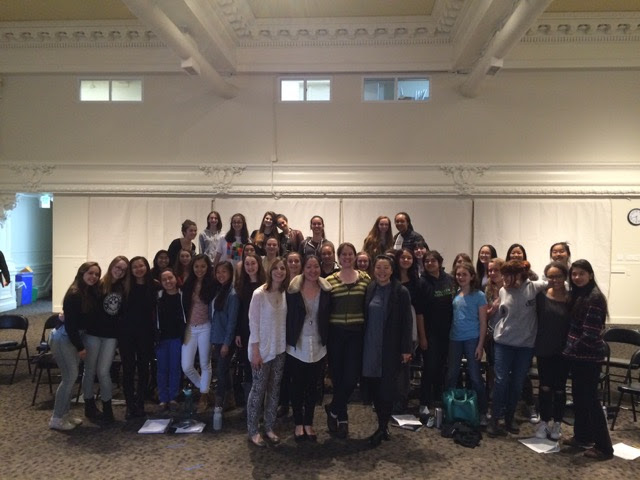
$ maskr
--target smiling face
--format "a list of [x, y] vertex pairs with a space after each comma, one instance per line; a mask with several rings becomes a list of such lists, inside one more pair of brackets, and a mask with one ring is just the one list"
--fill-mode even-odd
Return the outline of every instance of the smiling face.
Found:
[[160, 278], [161, 284], [164, 290], [171, 294], [176, 291], [177, 281], [176, 277], [172, 271], [166, 271], [161, 274]]
[[425, 247], [421, 245], [416, 245], [414, 249], [414, 256], [418, 259], [423, 259], [427, 251], [426, 247]]
[[110, 273], [113, 279], [116, 280], [122, 279], [125, 275], [128, 267], [128, 264], [123, 260], [121, 260], [116, 263], [113, 266]]
[[248, 244], [244, 246], [243, 253], [246, 255], [251, 254], [249, 253], [255, 254], [257, 253], [253, 244]]
[[142, 259], [139, 259], [131, 263], [131, 271], [136, 281], [144, 279], [147, 272], [147, 267]]
[[278, 242], [275, 238], [271, 237], [266, 241], [265, 245], [265, 249], [267, 254], [267, 256], [272, 257], [277, 256], [279, 248], [278, 243]]
[[169, 265], [170, 260], [168, 254], [163, 252], [164, 253], [159, 254], [156, 260], [156, 261], [158, 268], [162, 269], [168, 267]]
[[189, 240], [193, 240], [196, 237], [197, 233], [197, 227], [194, 225], [190, 225], [185, 232], [184, 237]]
[[503, 282], [503, 278], [498, 265], [494, 262], [490, 262], [488, 265], [488, 276], [493, 283], [496, 284], [500, 284]]
[[401, 234], [403, 234], [407, 231], [408, 227], [408, 222], [406, 217], [402, 214], [397, 214], [394, 220], [396, 228]]
[[284, 232], [286, 232], [288, 229], [288, 223], [286, 219], [282, 217], [278, 217], [276, 222], [278, 227]]
[[409, 252], [403, 251], [399, 259], [399, 265], [402, 270], [408, 270], [413, 264], [413, 256]]
[[578, 287], [584, 287], [594, 278], [591, 274], [585, 270], [574, 266], [571, 270], [571, 279], [573, 284]]
[[180, 264], [186, 267], [190, 264], [192, 257], [191, 252], [185, 250], [181, 250], [179, 254], [179, 260]]
[[216, 267], [215, 273], [216, 279], [220, 284], [224, 285], [231, 281], [232, 277], [232, 272], [229, 271], [226, 265], [221, 264]]
[[273, 218], [270, 214], [266, 214], [263, 219], [263, 222], [262, 222], [265, 227], [269, 228], [273, 226], [274, 219]]
[[393, 271], [390, 260], [380, 258], [376, 260], [374, 267], [374, 276], [376, 280], [379, 285], [387, 285], [390, 281]]
[[523, 250], [519, 247], [514, 247], [510, 252], [508, 260], [516, 260], [520, 261], [524, 260], [524, 254]]
[[301, 264], [301, 259], [299, 255], [295, 253], [290, 253], [287, 257], [287, 265], [289, 269], [292, 278], [295, 276], [300, 274], [302, 269]]
[[484, 246], [480, 249], [479, 254], [479, 258], [480, 262], [486, 265], [489, 261], [491, 258], [492, 252], [491, 254], [491, 250], [488, 246]]
[[458, 267], [456, 270], [456, 281], [461, 288], [465, 288], [469, 287], [473, 279], [473, 277], [467, 269], [463, 267]]
[[246, 274], [250, 277], [251, 281], [257, 281], [257, 276], [259, 269], [258, 262], [256, 258], [252, 256], [247, 256], [244, 261], [244, 267]]
[[320, 276], [321, 272], [320, 264], [318, 263], [317, 259], [312, 257], [307, 260], [305, 264], [303, 272], [305, 280], [312, 282], [316, 282]]
[[440, 265], [436, 257], [427, 254], [424, 258], [424, 265], [425, 271], [429, 274], [433, 276], [439, 276], [440, 269]]
[[342, 268], [353, 268], [356, 256], [356, 252], [349, 246], [345, 245], [342, 249], [339, 255], [339, 263]]
[[271, 272], [272, 284], [278, 286], [286, 279], [287, 274], [287, 270], [285, 265], [283, 261], [277, 261], [272, 267]]
[[89, 268], [82, 276], [82, 281], [89, 286], [93, 286], [99, 281], [101, 273], [100, 268], [94, 265]]
[[552, 247], [551, 252], [550, 251], [552, 260], [567, 264], [568, 262], [569, 255], [565, 247], [561, 244], [557, 244]]
[[242, 219], [243, 218], [238, 215], [232, 216], [231, 225], [237, 237], [241, 234], [243, 227], [244, 223]]
[[204, 278], [204, 277], [207, 272], [208, 266], [205, 260], [201, 258], [200, 258], [193, 263], [193, 272], [197, 279], [201, 279]]
[[368, 271], [370, 263], [369, 258], [366, 254], [361, 254], [357, 256], [356, 261], [356, 265], [358, 270], [364, 271]]
[[217, 231], [218, 229], [219, 218], [217, 216], [213, 211], [208, 217], [207, 219], [208, 229], [211, 231]]
[[390, 229], [390, 221], [387, 217], [380, 219], [378, 223], [378, 231], [383, 235], [387, 233]]
[[324, 265], [332, 265], [335, 261], [335, 254], [333, 248], [329, 245], [325, 245], [321, 248], [320, 257], [321, 255], [321, 260]]
[[324, 227], [324, 225], [323, 220], [319, 217], [313, 217], [311, 220], [310, 225], [312, 232], [316, 235], [321, 235], [323, 231]]
[[545, 275], [546, 275], [550, 287], [557, 290], [564, 290], [564, 282], [566, 281], [566, 277], [563, 272], [559, 269], [555, 267], [549, 267]]

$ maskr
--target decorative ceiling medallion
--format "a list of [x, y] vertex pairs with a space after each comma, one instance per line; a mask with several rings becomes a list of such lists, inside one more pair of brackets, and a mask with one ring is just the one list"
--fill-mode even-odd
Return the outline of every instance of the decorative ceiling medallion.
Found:
[[212, 189], [214, 194], [226, 194], [230, 190], [234, 177], [241, 175], [246, 168], [245, 166], [233, 166], [211, 165], [200, 165], [198, 168], [207, 176], [212, 178]]
[[41, 184], [44, 177], [51, 175], [56, 165], [46, 164], [24, 163], [17, 163], [8, 165], [11, 170], [19, 175], [23, 178], [22, 188], [19, 190], [26, 192], [41, 192]]
[[438, 168], [452, 178], [454, 183], [458, 190], [459, 194], [464, 195], [471, 194], [475, 189], [475, 180], [479, 177], [483, 176], [485, 171], [490, 168], [487, 166], [455, 165], [445, 165]]
[[0, 226], [2, 226], [6, 220], [10, 211], [16, 207], [17, 199], [16, 194], [2, 194], [0, 197]]

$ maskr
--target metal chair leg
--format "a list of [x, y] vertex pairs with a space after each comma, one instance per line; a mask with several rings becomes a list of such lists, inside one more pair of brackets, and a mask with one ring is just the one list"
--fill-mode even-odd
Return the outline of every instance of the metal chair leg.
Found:
[[614, 413], [614, 416], [611, 427], [611, 431], [613, 431], [615, 427], [616, 420], [620, 410], [622, 401], [624, 394], [623, 392], [620, 392], [619, 400], [616, 409]]

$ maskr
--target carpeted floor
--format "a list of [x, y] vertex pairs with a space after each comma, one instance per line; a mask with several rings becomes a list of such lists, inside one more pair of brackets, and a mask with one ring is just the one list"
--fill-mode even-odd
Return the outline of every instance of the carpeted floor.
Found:
[[[30, 406], [34, 387], [25, 362], [21, 362], [13, 385], [9, 385], [10, 367], [0, 369], [0, 478], [5, 479], [187, 479], [402, 479], [435, 478], [458, 479], [632, 479], [640, 477], [640, 460], [626, 461], [618, 458], [600, 463], [585, 459], [580, 451], [567, 449], [555, 454], [536, 454], [518, 442], [517, 438], [532, 436], [534, 427], [523, 420], [521, 435], [495, 439], [484, 437], [479, 447], [472, 449], [462, 447], [440, 436], [439, 430], [424, 428], [416, 433], [392, 428], [393, 439], [372, 450], [365, 439], [375, 428], [375, 415], [369, 407], [353, 403], [350, 407], [350, 439], [344, 440], [332, 439], [326, 431], [324, 410], [317, 408], [315, 426], [319, 436], [317, 444], [294, 442], [291, 418], [280, 422], [277, 431], [283, 438], [282, 445], [259, 450], [249, 445], [241, 408], [226, 413], [222, 433], [212, 433], [210, 413], [199, 418], [208, 423], [204, 433], [193, 435], [141, 435], [136, 432], [144, 420], [124, 422], [124, 406], [114, 406], [117, 423], [103, 428], [87, 422], [73, 431], [64, 433], [47, 429], [53, 401], [46, 385], [41, 388], [35, 406]], [[622, 442], [640, 447], [640, 423], [633, 424], [631, 411], [622, 411], [612, 437], [613, 443]], [[34, 355], [47, 313], [39, 313], [37, 305], [19, 311], [30, 319], [29, 339], [30, 353]], [[72, 412], [82, 418], [82, 405], [73, 405]], [[569, 436], [572, 427], [563, 426], [564, 434]], [[155, 407], [147, 403], [147, 411]]]

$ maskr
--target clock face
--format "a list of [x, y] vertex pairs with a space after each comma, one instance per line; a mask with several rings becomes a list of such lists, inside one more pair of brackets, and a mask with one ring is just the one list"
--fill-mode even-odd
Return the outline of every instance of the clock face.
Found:
[[631, 225], [638, 226], [640, 225], [640, 208], [634, 208], [629, 211], [628, 216], [628, 220]]

